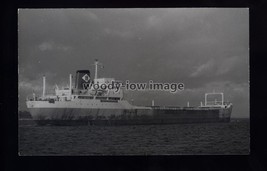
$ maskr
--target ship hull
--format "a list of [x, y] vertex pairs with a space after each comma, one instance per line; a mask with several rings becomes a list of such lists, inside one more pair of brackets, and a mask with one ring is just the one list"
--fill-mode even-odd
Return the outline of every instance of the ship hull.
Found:
[[203, 108], [199, 107], [191, 108], [159, 108], [137, 109], [106, 109], [66, 108], [31, 108], [29, 109], [33, 119], [39, 125], [136, 125], [159, 124], [172, 124], [195, 123], [200, 123], [223, 122], [229, 122], [231, 116], [232, 106], [226, 108]]

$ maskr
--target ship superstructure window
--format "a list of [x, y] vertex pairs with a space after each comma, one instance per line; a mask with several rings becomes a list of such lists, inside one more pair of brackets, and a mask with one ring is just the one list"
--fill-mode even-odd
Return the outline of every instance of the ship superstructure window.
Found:
[[120, 98], [118, 97], [109, 97], [109, 100], [120, 100]]
[[[104, 102], [116, 102], [117, 104], [118, 100], [108, 100], [104, 99], [99, 101]], [[102, 103], [102, 105], [103, 105], [103, 104]]]
[[93, 97], [91, 96], [78, 96], [78, 99], [93, 99]]
[[107, 99], [107, 97], [96, 97], [96, 99]]
[[52, 99], [47, 100], [50, 102], [48, 103], [55, 103], [55, 101], [56, 100]]

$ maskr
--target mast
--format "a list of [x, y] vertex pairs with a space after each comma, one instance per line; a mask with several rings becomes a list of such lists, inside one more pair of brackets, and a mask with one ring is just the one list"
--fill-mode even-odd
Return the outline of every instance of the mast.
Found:
[[97, 79], [97, 76], [98, 72], [97, 74], [98, 68], [98, 60], [96, 59], [94, 64], [95, 66], [95, 79]]
[[45, 92], [46, 86], [45, 88], [46, 84], [46, 78], [44, 74], [43, 79], [43, 97], [45, 97]]
[[101, 66], [103, 69], [103, 65], [100, 63], [99, 62], [96, 58], [95, 61], [93, 65], [95, 65], [95, 75], [94, 79], [97, 79], [98, 77], [98, 66]]
[[221, 101], [222, 104], [220, 105], [224, 105], [224, 95], [225, 94], [221, 93], [222, 99], [222, 103]]
[[69, 82], [70, 80], [69, 86], [70, 84], [69, 88], [70, 92], [70, 96], [72, 93], [72, 74], [70, 74], [69, 77]]

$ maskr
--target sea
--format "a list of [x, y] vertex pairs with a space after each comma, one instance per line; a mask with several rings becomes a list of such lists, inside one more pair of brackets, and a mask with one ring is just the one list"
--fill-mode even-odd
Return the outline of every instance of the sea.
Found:
[[234, 119], [227, 123], [176, 124], [170, 125], [148, 125], [114, 126], [37, 126], [31, 119], [19, 120], [18, 135], [18, 143], [19, 149], [18, 154], [21, 156], [103, 156], [109, 156], [162, 155], [250, 155], [250, 124], [249, 119]]

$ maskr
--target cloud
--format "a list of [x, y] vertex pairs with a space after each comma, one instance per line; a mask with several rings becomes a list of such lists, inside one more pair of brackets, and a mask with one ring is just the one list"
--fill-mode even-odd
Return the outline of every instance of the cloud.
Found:
[[162, 18], [158, 16], [154, 15], [150, 16], [147, 18], [147, 24], [148, 28], [159, 28], [161, 26], [162, 22]]
[[205, 63], [200, 65], [201, 66], [198, 66], [196, 70], [192, 73], [191, 74], [191, 75], [189, 76], [194, 77], [206, 74], [210, 71], [211, 71], [214, 66], [214, 60], [212, 59], [210, 60], [209, 61]]
[[67, 51], [73, 49], [69, 46], [68, 46], [61, 44], [56, 44], [55, 42], [51, 41], [47, 42], [42, 42], [42, 43], [38, 45], [39, 50], [42, 51], [50, 51], [54, 50], [63, 51]]
[[234, 56], [232, 57], [215, 59], [211, 59], [207, 61], [207, 62], [200, 65], [190, 74], [190, 77], [197, 77], [206, 76], [208, 75], [213, 78], [214, 77], [215, 77], [227, 74], [231, 72], [234, 72], [235, 69], [240, 67], [239, 65], [243, 63], [244, 58], [240, 56]]
[[111, 36], [117, 37], [125, 39], [133, 38], [134, 36], [133, 32], [129, 31], [121, 31], [113, 29], [107, 28], [105, 28], [104, 31], [105, 34]]
[[[19, 81], [19, 91], [31, 92], [34, 91], [38, 93], [41, 93], [43, 88], [42, 76], [40, 79], [36, 80], [23, 80]], [[50, 93], [54, 88], [53, 84], [52, 86], [47, 80], [46, 82], [46, 91], [47, 89]]]
[[33, 89], [40, 90], [42, 89], [43, 81], [43, 76], [47, 77], [46, 78], [46, 87], [51, 88], [53, 87], [51, 83], [51, 80], [54, 80], [57, 76], [57, 74], [55, 73], [50, 72], [46, 71], [45, 73], [35, 73], [35, 77], [31, 79], [29, 77], [25, 77], [23, 74], [19, 73], [19, 87], [26, 90]]
[[187, 88], [182, 92], [185, 93], [190, 93], [195, 94], [195, 95], [200, 93], [202, 94], [212, 92], [224, 92], [225, 95], [231, 100], [232, 97], [243, 95], [244, 96], [248, 96], [249, 92], [249, 83], [236, 83], [228, 81], [214, 81], [212, 82], [206, 83], [206, 84], [200, 87], [194, 88]]
[[41, 51], [43, 51], [52, 50], [53, 48], [52, 44], [48, 42], [44, 42], [38, 46]]
[[218, 65], [219, 65], [217, 70], [216, 75], [220, 75], [225, 74], [231, 71], [242, 58], [237, 56], [235, 56], [227, 59], [223, 59]]
[[90, 19], [95, 20], [99, 20], [98, 16], [94, 13], [89, 11], [85, 11], [85, 13]]
[[35, 83], [23, 81], [22, 81], [20, 82], [19, 83], [19, 89], [22, 91], [27, 90], [25, 91], [29, 90], [28, 91], [30, 90], [35, 91], [41, 91], [42, 90], [42, 86]]

